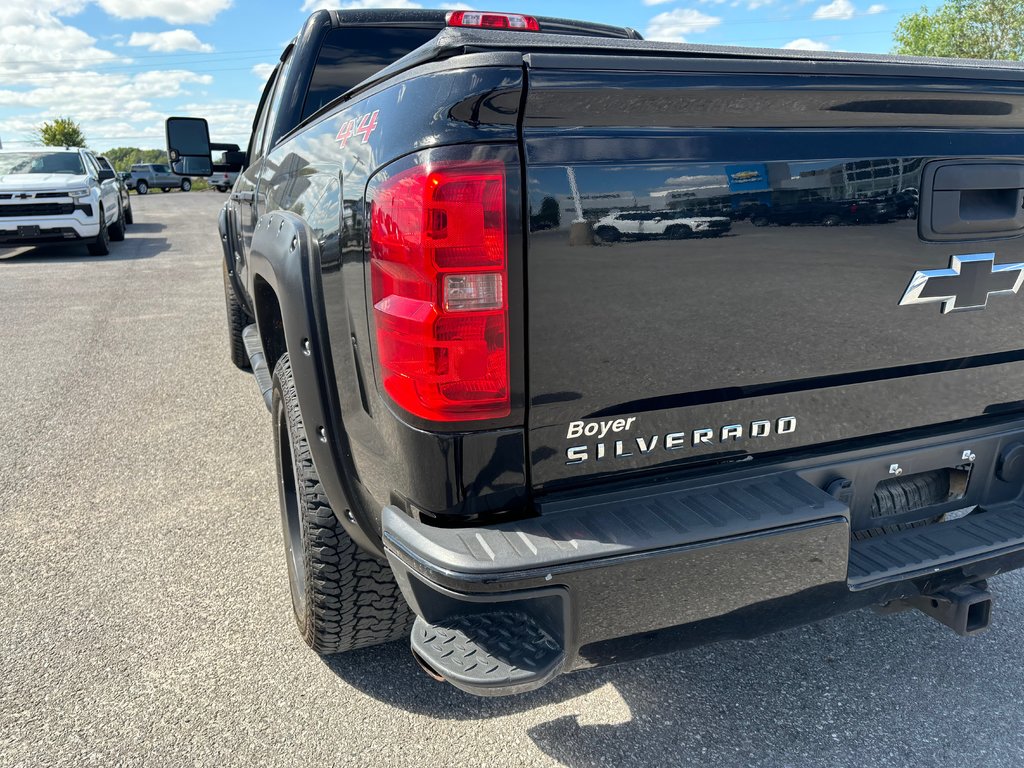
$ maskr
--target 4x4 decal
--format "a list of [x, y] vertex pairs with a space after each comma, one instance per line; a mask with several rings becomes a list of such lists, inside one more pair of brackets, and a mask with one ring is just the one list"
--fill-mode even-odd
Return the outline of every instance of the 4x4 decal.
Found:
[[376, 129], [378, 122], [379, 109], [370, 113], [345, 121], [342, 125], [336, 137], [340, 147], [344, 147], [349, 139], [355, 136], [361, 137], [363, 144], [367, 143], [372, 132]]

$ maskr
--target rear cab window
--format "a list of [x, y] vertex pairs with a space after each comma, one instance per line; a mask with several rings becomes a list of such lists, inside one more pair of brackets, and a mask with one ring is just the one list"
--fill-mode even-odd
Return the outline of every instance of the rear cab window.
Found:
[[326, 36], [315, 65], [301, 115], [303, 120], [360, 83], [437, 36], [442, 28], [386, 28], [353, 26], [333, 29]]

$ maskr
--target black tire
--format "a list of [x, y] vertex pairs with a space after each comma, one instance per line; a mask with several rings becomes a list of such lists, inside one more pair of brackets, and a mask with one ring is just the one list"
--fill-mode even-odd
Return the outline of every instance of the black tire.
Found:
[[905, 217], [908, 219], [916, 219], [918, 214], [916, 206], [910, 206], [905, 213]]
[[126, 201], [126, 206], [124, 210], [124, 221], [126, 225], [130, 225], [134, 224], [134, 220], [133, 213], [129, 196]]
[[180, 187], [183, 192], [187, 192], [191, 190], [192, 185], [190, 179], [182, 179]]
[[142, 180], [141, 180], [136, 183], [136, 191], [138, 195], [144, 195], [148, 194], [149, 188], [148, 183]]
[[88, 254], [98, 256], [108, 255], [110, 251], [109, 247], [110, 235], [108, 228], [104, 222], [104, 212], [101, 206], [99, 212], [100, 225], [99, 232], [95, 239], [87, 244]]
[[670, 239], [686, 239], [691, 237], [694, 235], [692, 228], [687, 225], [672, 225], [666, 231], [666, 236]]
[[274, 369], [272, 407], [278, 480], [291, 598], [298, 629], [306, 643], [319, 654], [330, 654], [363, 648], [408, 637], [414, 617], [406, 604], [387, 564], [362, 551], [344, 531], [327, 499], [312, 460], [298, 404], [289, 357], [286, 352]]
[[837, 215], [827, 215], [822, 221], [823, 226], [837, 226], [842, 222], [841, 218]]
[[166, 193], [170, 191], [170, 188], [166, 187], [161, 187], [161, 192]]
[[595, 234], [602, 242], [616, 242], [621, 239], [621, 235], [620, 231], [613, 227], [609, 226], [601, 226], [596, 229]]
[[751, 223], [756, 227], [765, 227], [769, 225], [770, 221], [768, 217], [763, 215], [754, 215], [751, 219]]
[[233, 364], [241, 370], [250, 370], [251, 364], [243, 340], [242, 333], [246, 326], [252, 322], [245, 308], [239, 300], [229, 277], [226, 263], [222, 262], [222, 266], [225, 300], [227, 314], [230, 356]]
[[117, 220], [108, 227], [108, 232], [110, 241], [115, 242], [120, 242], [125, 240], [126, 233], [125, 226], [125, 217], [124, 210], [120, 208]]

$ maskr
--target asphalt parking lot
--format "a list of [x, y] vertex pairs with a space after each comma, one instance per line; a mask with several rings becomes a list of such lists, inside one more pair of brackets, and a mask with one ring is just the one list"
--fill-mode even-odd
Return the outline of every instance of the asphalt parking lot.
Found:
[[514, 698], [480, 700], [430, 680], [416, 668], [404, 643], [322, 660], [305, 647], [292, 625], [274, 484], [269, 419], [253, 382], [228, 362], [215, 221], [223, 194], [193, 191], [133, 198], [136, 223], [108, 257], [86, 257], [84, 247], [0, 252], [0, 766], [40, 765], [689, 766], [1018, 766], [1024, 763], [1024, 665], [1020, 664], [1024, 578], [1011, 574], [993, 582], [996, 606], [993, 630], [966, 641], [920, 615], [879, 616], [861, 612], [754, 641], [724, 643], [639, 663], [563, 677], [539, 692]]

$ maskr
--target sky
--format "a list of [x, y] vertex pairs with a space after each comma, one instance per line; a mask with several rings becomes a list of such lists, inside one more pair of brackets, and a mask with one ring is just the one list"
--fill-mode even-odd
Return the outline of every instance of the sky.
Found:
[[69, 116], [81, 124], [90, 147], [100, 151], [116, 146], [163, 147], [163, 120], [170, 114], [208, 117], [214, 140], [245, 144], [258, 97], [273, 63], [312, 10], [321, 7], [474, 8], [583, 19], [637, 28], [646, 38], [691, 43], [840, 50], [883, 53], [892, 47], [892, 31], [902, 15], [920, 9], [920, 0], [587, 0], [511, 0], [482, 4], [443, 3], [432, 0], [359, 0], [326, 4], [313, 0], [0, 0], [0, 140], [6, 148], [31, 145], [32, 128], [56, 116]]

